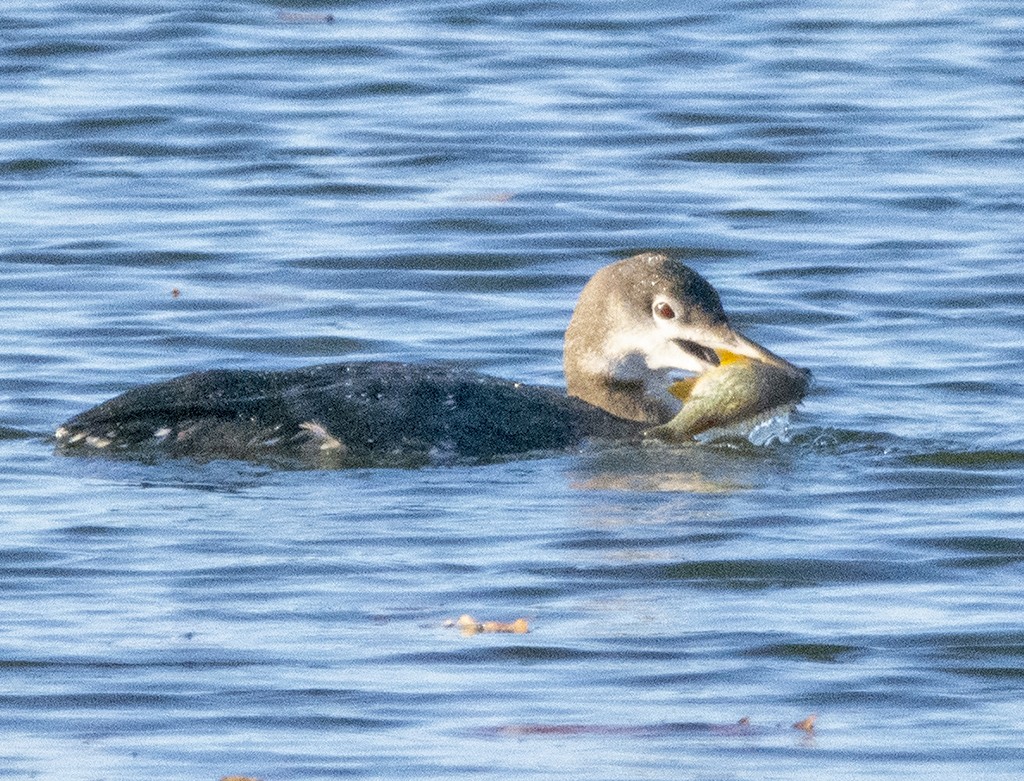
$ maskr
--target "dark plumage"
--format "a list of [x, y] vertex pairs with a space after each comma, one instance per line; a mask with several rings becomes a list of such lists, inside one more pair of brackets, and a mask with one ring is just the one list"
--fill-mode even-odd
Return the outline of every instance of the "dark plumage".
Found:
[[287, 371], [214, 370], [186, 375], [164, 382], [138, 387], [68, 420], [57, 433], [62, 448], [210, 459], [296, 460], [311, 464], [412, 466], [430, 462], [492, 459], [502, 455], [569, 448], [594, 435], [618, 438], [638, 435], [641, 425], [620, 419], [553, 388], [522, 385], [451, 366], [366, 362], [322, 365]]

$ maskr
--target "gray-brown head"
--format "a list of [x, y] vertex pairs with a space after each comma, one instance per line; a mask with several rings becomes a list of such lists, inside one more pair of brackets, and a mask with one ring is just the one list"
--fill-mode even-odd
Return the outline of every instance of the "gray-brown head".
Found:
[[720, 364], [716, 350], [726, 350], [802, 374], [801, 370], [732, 329], [715, 289], [695, 271], [661, 253], [645, 253], [604, 267], [594, 275], [582, 290], [564, 340], [564, 368], [568, 393], [623, 419], [663, 424], [678, 412], [682, 404], [667, 389], [682, 374], [699, 374]]

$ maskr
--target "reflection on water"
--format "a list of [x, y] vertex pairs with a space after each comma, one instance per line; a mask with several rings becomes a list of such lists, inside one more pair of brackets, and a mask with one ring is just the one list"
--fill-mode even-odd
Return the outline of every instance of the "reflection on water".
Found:
[[715, 481], [697, 473], [662, 472], [646, 473], [641, 475], [620, 473], [620, 474], [609, 473], [589, 475], [584, 479], [577, 479], [572, 483], [572, 487], [583, 490], [615, 490], [620, 491], [706, 493], [728, 493], [750, 487], [726, 481]]
[[[591, 491], [666, 492], [699, 493], [703, 494], [726, 493], [750, 489], [750, 482], [744, 480], [743, 445], [732, 441], [725, 445], [670, 445], [656, 441], [650, 441], [637, 445], [613, 445], [599, 442], [583, 455], [578, 466], [567, 474], [574, 489]], [[755, 456], [754, 447], [746, 443], [747, 456]]]

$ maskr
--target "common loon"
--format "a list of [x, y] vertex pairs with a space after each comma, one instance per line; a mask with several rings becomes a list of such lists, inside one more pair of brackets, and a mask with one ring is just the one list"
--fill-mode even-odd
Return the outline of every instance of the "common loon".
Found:
[[720, 364], [719, 352], [742, 356], [772, 366], [777, 375], [789, 378], [791, 401], [797, 402], [806, 389], [806, 373], [731, 328], [716, 291], [701, 275], [661, 253], [644, 253], [601, 268], [583, 288], [564, 338], [564, 366], [567, 394], [555, 388], [526, 385], [443, 364], [364, 362], [329, 364], [284, 371], [211, 370], [137, 387], [70, 419], [55, 431], [60, 452], [107, 452], [133, 457], [188, 457], [200, 460], [224, 458], [349, 466], [408, 466], [447, 461], [480, 461], [537, 451], [567, 450], [590, 438], [636, 439], [651, 427], [669, 422], [682, 406], [670, 389], [681, 374], [698, 375]]

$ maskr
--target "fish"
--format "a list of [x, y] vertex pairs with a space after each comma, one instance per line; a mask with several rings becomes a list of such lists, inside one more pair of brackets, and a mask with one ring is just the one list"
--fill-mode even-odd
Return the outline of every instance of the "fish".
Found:
[[670, 421], [646, 431], [644, 436], [670, 442], [684, 442], [712, 429], [722, 428], [750, 420], [768, 412], [794, 406], [802, 400], [809, 386], [809, 376], [806, 372], [758, 360], [720, 348], [717, 352], [719, 365], [697, 376], [677, 381], [669, 387], [669, 391], [684, 403], [682, 410]]

